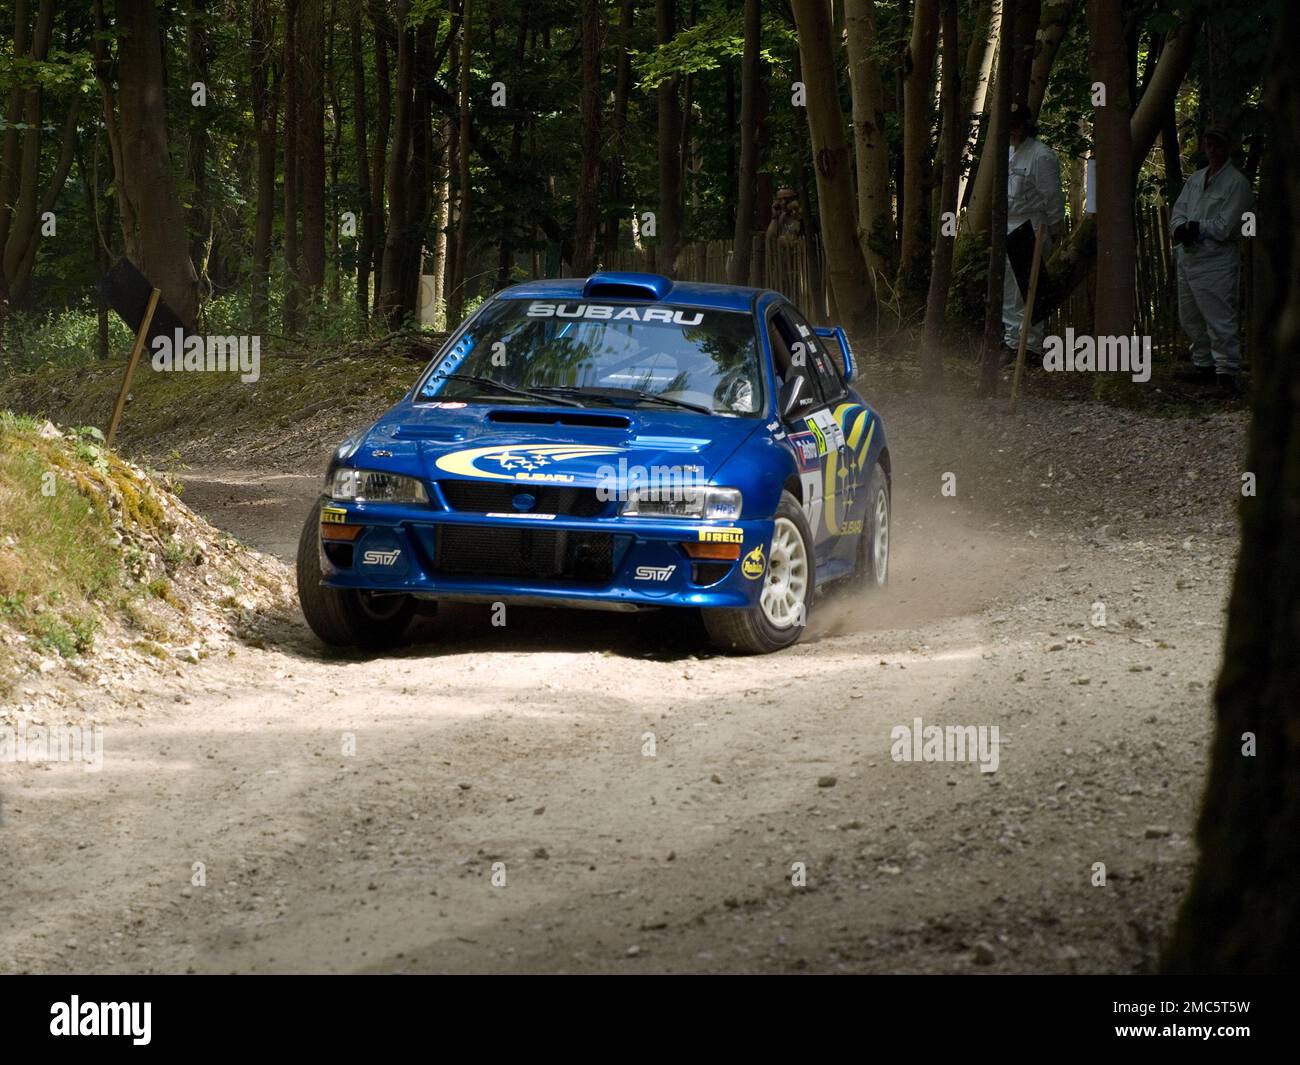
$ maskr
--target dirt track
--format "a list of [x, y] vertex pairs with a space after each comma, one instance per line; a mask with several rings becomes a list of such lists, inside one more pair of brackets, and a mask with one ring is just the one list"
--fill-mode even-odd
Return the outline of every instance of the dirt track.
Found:
[[[511, 609], [505, 629], [490, 626], [487, 609], [447, 608], [406, 651], [379, 658], [325, 656], [301, 625], [278, 628], [266, 646], [142, 680], [107, 727], [105, 768], [5, 766], [5, 851], [25, 858], [0, 869], [0, 969], [22, 971], [1133, 971], [1151, 963], [1186, 881], [1234, 543], [1224, 505], [1137, 515], [1167, 484], [1117, 487], [1080, 457], [1074, 472], [990, 455], [977, 471], [971, 440], [936, 433], [929, 416], [884, 407], [898, 464], [892, 585], [879, 599], [822, 601], [809, 639], [791, 652], [758, 660], [707, 656], [699, 622], [670, 613], [632, 616]], [[215, 523], [287, 559], [318, 480], [315, 460], [288, 471], [197, 469], [186, 475], [186, 501]], [[926, 724], [999, 726], [1000, 767], [892, 761], [889, 731], [918, 717]], [[1043, 435], [1059, 429], [1060, 414], [1047, 405], [1030, 410]], [[957, 499], [939, 495], [939, 472], [960, 469]], [[1019, 491], [1063, 478], [1070, 492]], [[791, 886], [792, 863], [806, 863], [807, 886]], [[191, 887], [193, 862], [205, 863], [207, 886]], [[1107, 605], [1106, 626], [1089, 623], [1094, 601]], [[1092, 887], [1093, 863], [1106, 863], [1107, 886]]]

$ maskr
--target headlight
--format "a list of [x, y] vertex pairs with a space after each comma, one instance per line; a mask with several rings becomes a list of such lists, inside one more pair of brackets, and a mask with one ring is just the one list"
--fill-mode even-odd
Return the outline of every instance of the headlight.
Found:
[[344, 468], [335, 470], [330, 494], [333, 499], [343, 501], [372, 502], [428, 503], [428, 496], [423, 484], [418, 479], [384, 472]]
[[653, 498], [655, 494], [663, 495], [668, 493], [649, 488], [636, 489], [623, 507], [622, 514], [627, 517], [736, 521], [742, 512], [742, 493], [738, 489], [722, 487], [702, 486], [671, 494], [671, 498]]

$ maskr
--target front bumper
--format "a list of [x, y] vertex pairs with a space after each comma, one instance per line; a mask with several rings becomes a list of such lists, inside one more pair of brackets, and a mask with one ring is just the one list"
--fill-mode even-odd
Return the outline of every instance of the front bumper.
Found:
[[[766, 555], [773, 531], [771, 518], [725, 523], [555, 515], [547, 518], [441, 510], [431, 507], [337, 502], [322, 500], [321, 570], [324, 584], [335, 588], [411, 594], [430, 599], [491, 601], [618, 610], [666, 606], [746, 608], [756, 605], [766, 571]], [[691, 558], [685, 544], [735, 545], [736, 560]]]

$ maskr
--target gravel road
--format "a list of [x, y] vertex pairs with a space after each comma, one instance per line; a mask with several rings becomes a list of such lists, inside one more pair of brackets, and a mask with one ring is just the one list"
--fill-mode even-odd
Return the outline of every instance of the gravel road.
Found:
[[[24, 972], [570, 971], [1134, 972], [1152, 966], [1187, 880], [1236, 535], [1232, 506], [1239, 489], [1245, 418], [1237, 413], [1178, 423], [1085, 404], [1028, 403], [1015, 419], [965, 400], [929, 404], [902, 396], [882, 398], [897, 466], [892, 586], [878, 597], [823, 600], [807, 640], [788, 653], [760, 659], [712, 656], [696, 618], [511, 609], [502, 629], [477, 607], [445, 609], [406, 650], [381, 657], [325, 654], [300, 622], [274, 625], [262, 646], [139, 677], [102, 697], [106, 760], [97, 774], [72, 765], [2, 765], [4, 851], [23, 858], [0, 865], [0, 970]], [[188, 454], [185, 501], [250, 544], [288, 561], [323, 466], [316, 447], [249, 469]], [[997, 772], [970, 761], [897, 761], [893, 732], [928, 725], [998, 728]]]

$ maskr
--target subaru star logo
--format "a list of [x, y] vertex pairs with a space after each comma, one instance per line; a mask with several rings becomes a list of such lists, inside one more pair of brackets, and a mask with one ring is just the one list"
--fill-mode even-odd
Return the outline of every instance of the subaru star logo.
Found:
[[526, 493], [520, 493], [513, 497], [512, 504], [517, 511], [525, 512], [531, 511], [536, 504], [536, 499], [533, 495]]

